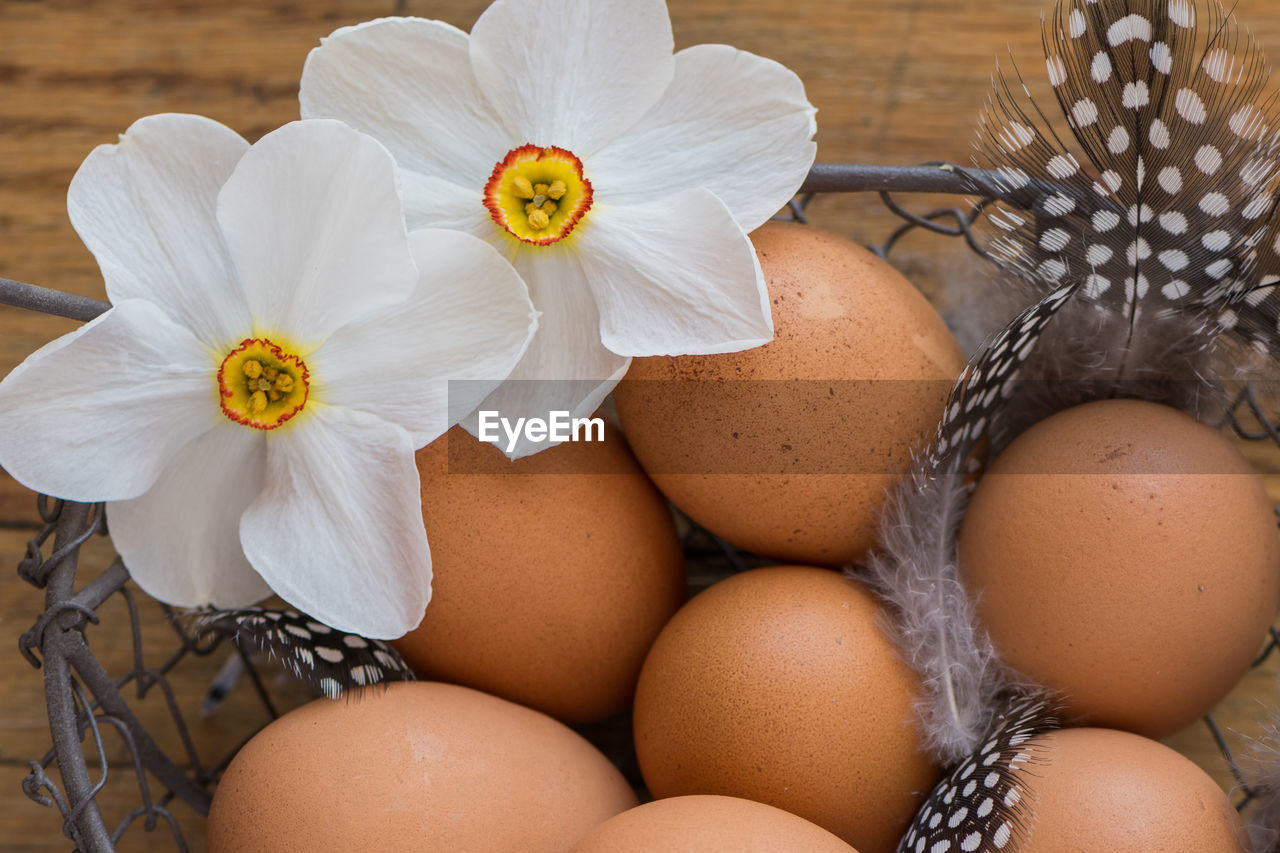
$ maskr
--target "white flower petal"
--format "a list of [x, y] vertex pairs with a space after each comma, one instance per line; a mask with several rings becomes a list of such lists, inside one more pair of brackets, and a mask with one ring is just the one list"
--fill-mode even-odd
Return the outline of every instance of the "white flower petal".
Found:
[[808, 103], [800, 77], [774, 61], [723, 45], [698, 45], [675, 55], [675, 77], [664, 95], [634, 127], [605, 146], [583, 166], [601, 204], [634, 204], [700, 186], [715, 192], [747, 233], [760, 226], [789, 201], [806, 177], [816, 156], [814, 108]]
[[185, 444], [225, 419], [220, 410], [214, 356], [188, 331], [149, 301], [124, 300], [88, 324], [38, 349], [0, 383], [0, 464], [28, 488], [58, 497], [88, 502], [131, 499], [146, 492]]
[[623, 359], [602, 349], [599, 334], [600, 316], [576, 251], [562, 243], [545, 247], [520, 245], [512, 264], [525, 282], [535, 309], [540, 312], [538, 329], [525, 356], [515, 368], [511, 378], [538, 380], [585, 380], [602, 381], [622, 366]]
[[513, 267], [490, 245], [467, 234], [441, 230], [412, 232], [409, 240], [420, 271], [419, 285], [408, 302], [338, 330], [308, 360], [316, 375], [324, 377], [324, 400], [347, 408], [371, 413], [409, 430], [415, 447], [425, 446], [469, 413], [506, 378], [525, 351], [538, 322], [525, 285]]
[[752, 244], [717, 196], [701, 188], [644, 204], [594, 211], [590, 228], [583, 231], [579, 248], [582, 263], [601, 314], [601, 342], [612, 351], [632, 356], [725, 353], [759, 346], [772, 339], [773, 329], [766, 285]]
[[[571, 417], [589, 417], [624, 375], [631, 360], [607, 350], [600, 342], [600, 317], [582, 270], [572, 254], [558, 246], [526, 248], [517, 254], [514, 265], [527, 283], [534, 306], [540, 312], [539, 327], [525, 354], [508, 379], [479, 405], [479, 409], [498, 411], [503, 418], [546, 417], [553, 411], [568, 411]], [[551, 443], [531, 443], [522, 439], [508, 455], [515, 459], [546, 449]], [[474, 414], [461, 422], [465, 428], [478, 437], [478, 419]]]
[[217, 194], [249, 146], [238, 134], [213, 120], [194, 115], [166, 114], [141, 118], [113, 145], [101, 145], [91, 152], [73, 178], [67, 195], [70, 221], [99, 263], [111, 302], [140, 297], [158, 305], [211, 346], [222, 346], [249, 325], [248, 313], [215, 218]]
[[440, 228], [466, 232], [482, 239], [494, 239], [504, 234], [484, 205], [482, 188], [469, 189], [445, 180], [402, 168], [398, 173], [404, 198], [405, 218], [410, 231]]
[[154, 598], [176, 606], [191, 607], [210, 605], [221, 608], [249, 606], [273, 594], [264, 579], [250, 567], [240, 543], [240, 517], [262, 489], [265, 476], [266, 433], [226, 421], [183, 447], [150, 490], [136, 499], [110, 503], [107, 510], [112, 539], [137, 584]]
[[421, 513], [419, 480], [409, 433], [370, 414], [329, 406], [312, 406], [304, 421], [268, 438], [265, 487], [241, 521], [241, 539], [249, 562], [287, 602], [334, 628], [375, 638], [396, 638], [419, 624], [430, 596], [430, 560]]
[[473, 71], [488, 101], [522, 143], [565, 147], [583, 159], [633, 125], [658, 99], [671, 81], [674, 67], [672, 30], [664, 0], [495, 0], [472, 27], [470, 50]]
[[245, 155], [219, 194], [217, 216], [240, 278], [256, 328], [261, 333], [282, 335], [304, 352], [323, 341], [335, 328], [408, 298], [418, 277], [408, 250], [407, 237], [391, 154], [374, 139], [334, 120], [316, 120], [291, 123], [261, 138]]
[[302, 74], [300, 96], [302, 118], [337, 118], [380, 139], [404, 167], [471, 187], [479, 194], [498, 160], [523, 141], [514, 141], [484, 99], [471, 69], [467, 34], [443, 22], [412, 18], [386, 18], [338, 29], [309, 54]]

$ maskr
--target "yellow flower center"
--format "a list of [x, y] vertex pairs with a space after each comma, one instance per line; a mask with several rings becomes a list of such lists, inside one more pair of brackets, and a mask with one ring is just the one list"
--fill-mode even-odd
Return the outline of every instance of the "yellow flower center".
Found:
[[519, 240], [538, 245], [549, 245], [566, 237], [590, 208], [592, 201], [592, 186], [582, 173], [582, 162], [568, 150], [555, 147], [544, 147], [528, 144], [512, 150], [495, 167], [484, 191], [484, 203], [496, 223]]
[[276, 429], [295, 415], [305, 406], [309, 391], [309, 373], [303, 361], [266, 338], [248, 338], [225, 357], [219, 368], [217, 376], [223, 414], [237, 423], [260, 430]]

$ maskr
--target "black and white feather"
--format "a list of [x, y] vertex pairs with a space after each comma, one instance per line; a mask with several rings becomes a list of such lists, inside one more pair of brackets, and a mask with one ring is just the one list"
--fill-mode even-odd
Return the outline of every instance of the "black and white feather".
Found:
[[888, 626], [908, 664], [921, 676], [926, 692], [917, 709], [926, 748], [946, 767], [968, 755], [994, 724], [998, 695], [1017, 680], [1001, 669], [991, 642], [977, 626], [973, 605], [960, 582], [956, 557], [956, 536], [990, 426], [1017, 391], [1020, 372], [1046, 328], [1075, 291], [1072, 285], [1057, 289], [1027, 309], [988, 342], [966, 368], [950, 394], [931, 452], [916, 461], [909, 476], [891, 492], [880, 522], [879, 546], [855, 576], [872, 585], [893, 607], [895, 618]]
[[1026, 307], [1011, 321], [992, 317], [996, 332], [974, 356], [952, 393], [935, 444], [894, 495], [881, 522], [881, 544], [863, 575], [894, 605], [898, 645], [927, 686], [919, 717], [934, 758], [948, 766], [977, 749], [1005, 697], [1029, 689], [1001, 667], [975, 620], [956, 570], [956, 535], [972, 481], [984, 463], [1033, 422], [1089, 399], [1124, 396], [1158, 400], [1207, 418], [1219, 412], [1248, 355], [1273, 367], [1280, 348], [1280, 244], [1276, 210], [1280, 168], [1275, 97], [1267, 92], [1268, 69], [1251, 37], [1216, 3], [1203, 0], [1061, 0], [1042, 24], [1048, 96], [1037, 103], [1021, 75], [999, 76], [979, 126], [977, 164], [985, 176], [974, 184], [998, 189], [999, 198], [981, 213], [983, 249], [1003, 268], [1005, 293]]
[[1145, 333], [1142, 323], [1187, 310], [1203, 315], [1207, 328], [1235, 328], [1234, 306], [1244, 302], [1256, 280], [1260, 256], [1277, 257], [1274, 245], [1266, 245], [1276, 204], [1277, 163], [1274, 95], [1266, 93], [1269, 69], [1252, 39], [1217, 3], [1192, 0], [1063, 0], [1043, 25], [1046, 72], [1058, 110], [1044, 110], [1033, 101], [1023, 79], [1001, 76], [979, 126], [979, 160], [997, 174], [1003, 201], [987, 208], [987, 219], [997, 232], [987, 248], [1023, 282], [1048, 289], [1070, 279], [1082, 282], [1081, 296], [1122, 316], [1133, 339]]
[[1007, 853], [1018, 850], [1030, 826], [1035, 796], [1028, 782], [1034, 779], [1036, 766], [1044, 761], [1043, 753], [1034, 738], [1059, 727], [1054, 706], [1037, 700], [1023, 699], [1010, 704], [985, 734], [983, 744], [954, 768], [931, 792], [897, 847], [898, 853]]
[[975, 470], [974, 450], [985, 440], [989, 428], [1018, 390], [1024, 366], [1033, 354], [1041, 338], [1060, 311], [1075, 294], [1080, 284], [1071, 283], [1056, 288], [1025, 309], [983, 345], [965, 368], [949, 395], [935, 441], [924, 464], [925, 471], [951, 474]]
[[239, 643], [258, 649], [279, 662], [294, 676], [328, 698], [335, 698], [357, 689], [386, 682], [415, 680], [416, 676], [395, 649], [385, 642], [337, 630], [292, 610], [245, 608], [199, 612], [197, 620], [201, 630], [223, 630], [233, 634]]

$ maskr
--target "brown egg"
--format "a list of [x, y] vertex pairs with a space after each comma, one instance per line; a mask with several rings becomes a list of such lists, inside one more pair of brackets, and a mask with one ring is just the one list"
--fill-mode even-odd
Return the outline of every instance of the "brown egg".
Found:
[[208, 823], [209, 853], [286, 853], [416, 851], [543, 851], [561, 853], [598, 823], [637, 804], [634, 793], [611, 763], [579, 735], [543, 714], [467, 688], [436, 683], [393, 683], [388, 690], [372, 689], [351, 700], [317, 700], [272, 722], [240, 750], [218, 785]]
[[456, 428], [418, 453], [424, 517], [433, 563], [433, 596], [421, 625], [394, 644], [414, 669], [426, 677], [468, 685], [532, 707], [574, 724], [601, 719], [628, 708], [643, 659], [652, 641], [686, 596], [683, 555], [666, 502], [639, 468], [618, 431], [609, 426], [604, 442], [566, 443], [512, 463], [497, 449]]
[[769, 567], [732, 576], [693, 598], [664, 628], [646, 660], [637, 689], [634, 716], [636, 749], [644, 779], [655, 798], [707, 793], [741, 797], [776, 806], [820, 825], [864, 853], [890, 853], [939, 774], [922, 751], [911, 710], [921, 686], [880, 629], [881, 607], [867, 590], [833, 570], [808, 567]]
[[1239, 681], [1260, 647], [1280, 599], [1280, 546], [1273, 511], [1259, 478], [1232, 444], [1220, 433], [1171, 408], [1135, 400], [1107, 400], [1071, 408], [1035, 425], [1009, 445], [978, 483], [959, 534], [961, 579], [977, 600], [979, 618], [1006, 663], [1065, 695], [1069, 712], [1095, 724], [1161, 738], [1209, 711]]
[[573, 846], [568, 853], [782, 853], [858, 853], [854, 849], [831, 833], [797, 816], [771, 806], [739, 798], [709, 795], [695, 795], [657, 800], [622, 813], [606, 821]]
[[1206, 773], [1188, 759], [1160, 743], [1129, 733], [1104, 729], [1068, 729], [1041, 736], [1027, 745], [1035, 749], [1036, 762], [1022, 774], [1028, 788], [1028, 826], [1018, 853], [1078, 853], [1083, 850], [1111, 853], [1240, 853], [1247, 848], [1237, 814], [1225, 794]]
[[910, 450], [932, 436], [950, 388], [966, 362], [948, 329], [926, 299], [892, 267], [856, 244], [818, 228], [772, 221], [751, 234], [769, 287], [776, 338], [764, 347], [728, 354], [634, 359], [625, 381], [613, 392], [619, 417], [641, 464], [672, 502], [708, 530], [745, 549], [787, 561], [838, 566], [859, 558], [874, 542], [876, 520], [887, 489], [909, 462]]

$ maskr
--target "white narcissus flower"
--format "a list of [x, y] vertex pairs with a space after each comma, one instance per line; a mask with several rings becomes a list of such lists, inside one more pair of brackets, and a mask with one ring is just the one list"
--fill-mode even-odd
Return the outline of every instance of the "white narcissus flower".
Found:
[[113, 307], [95, 320], [36, 351], [0, 384], [0, 463], [23, 484], [44, 493], [79, 501], [105, 501], [113, 540], [136, 582], [155, 598], [181, 606], [244, 606], [275, 593], [315, 618], [346, 631], [379, 638], [397, 637], [418, 624], [429, 599], [431, 572], [414, 451], [439, 435], [502, 380], [522, 355], [537, 322], [526, 289], [514, 270], [488, 244], [462, 233], [430, 230], [406, 233], [393, 158], [378, 142], [336, 121], [296, 121], [250, 145], [229, 128], [199, 116], [159, 114], [136, 122], [117, 144], [95, 148], [76, 174], [67, 196], [71, 222], [99, 262]]
[[[589, 415], [625, 373], [631, 356], [725, 353], [765, 344], [774, 334], [765, 284], [747, 235], [778, 211], [799, 188], [814, 160], [814, 114], [798, 77], [778, 63], [722, 45], [699, 45], [673, 55], [673, 36], [664, 0], [496, 0], [467, 34], [439, 21], [390, 17], [338, 30], [310, 53], [303, 73], [300, 98], [303, 117], [336, 117], [381, 139], [402, 167], [409, 224], [462, 229], [500, 247], [523, 276], [541, 316], [541, 329], [509, 381], [481, 406], [508, 417], [545, 417], [551, 409]], [[524, 443], [511, 455], [521, 456], [545, 446]]]

